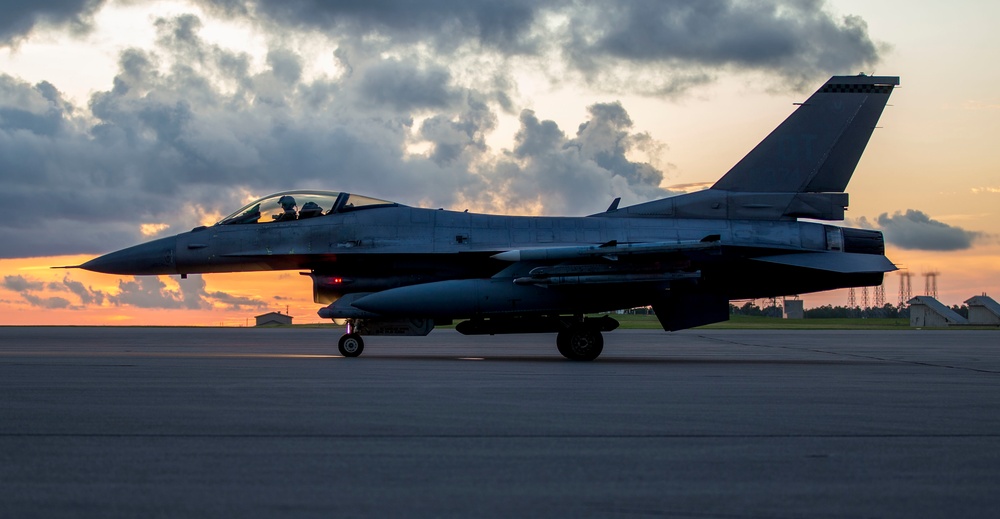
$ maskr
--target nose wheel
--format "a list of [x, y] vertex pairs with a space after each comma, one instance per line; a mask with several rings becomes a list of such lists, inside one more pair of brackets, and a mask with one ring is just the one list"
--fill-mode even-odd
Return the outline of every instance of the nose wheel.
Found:
[[338, 351], [345, 357], [357, 357], [363, 352], [364, 346], [364, 342], [361, 336], [355, 333], [347, 333], [341, 337], [338, 343]]

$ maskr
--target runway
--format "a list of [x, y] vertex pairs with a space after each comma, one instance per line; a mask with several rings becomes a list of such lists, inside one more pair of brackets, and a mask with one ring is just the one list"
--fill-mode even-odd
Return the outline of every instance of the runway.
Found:
[[604, 354], [593, 363], [566, 361], [555, 351], [554, 334], [468, 337], [443, 329], [423, 338], [367, 338], [364, 356], [352, 360], [336, 355], [337, 329], [41, 328], [0, 327], [0, 517], [253, 517], [283, 515], [310, 517], [674, 517], [688, 518], [995, 517], [1000, 505], [1000, 331], [617, 331], [607, 334]]

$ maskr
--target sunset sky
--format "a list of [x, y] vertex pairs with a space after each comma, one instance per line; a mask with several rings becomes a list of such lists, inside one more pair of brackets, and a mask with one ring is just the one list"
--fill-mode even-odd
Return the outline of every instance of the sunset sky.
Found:
[[[851, 0], [665, 1], [534, 0], [279, 2], [256, 0], [139, 2], [126, 0], [0, 2], [0, 190], [5, 204], [0, 221], [0, 324], [180, 324], [242, 326], [264, 310], [288, 310], [299, 322], [319, 322], [309, 280], [295, 272], [133, 278], [48, 268], [80, 263], [100, 254], [216, 221], [253, 198], [287, 189], [316, 189], [353, 192], [416, 206], [513, 214], [584, 215], [602, 211], [618, 195], [626, 206], [716, 181], [831, 75], [865, 73], [901, 77], [850, 185], [849, 225], [883, 230], [890, 259], [913, 274], [913, 295], [924, 293], [924, 273], [936, 271], [940, 299], [949, 306], [984, 292], [1000, 297], [1000, 131], [999, 2], [989, 1], [920, 2]], [[845, 290], [804, 296], [807, 307], [848, 302]], [[886, 301], [897, 302], [900, 276], [886, 276]]]

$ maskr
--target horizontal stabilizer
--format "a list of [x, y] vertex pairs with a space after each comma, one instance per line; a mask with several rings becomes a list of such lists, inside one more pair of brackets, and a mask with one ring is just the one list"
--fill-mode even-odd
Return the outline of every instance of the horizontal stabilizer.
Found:
[[884, 255], [852, 253], [830, 252], [812, 252], [814, 253], [786, 254], [753, 258], [754, 260], [783, 265], [814, 269], [847, 274], [881, 272], [891, 272], [899, 269]]

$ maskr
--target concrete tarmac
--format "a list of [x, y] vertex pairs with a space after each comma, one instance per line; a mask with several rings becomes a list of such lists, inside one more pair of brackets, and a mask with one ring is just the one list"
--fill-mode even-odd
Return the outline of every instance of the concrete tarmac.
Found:
[[823, 518], [892, 517], [995, 517], [1000, 507], [1000, 331], [617, 331], [606, 334], [605, 353], [593, 363], [567, 362], [555, 351], [554, 335], [467, 337], [441, 329], [424, 338], [367, 338], [364, 356], [352, 360], [336, 356], [337, 329], [16, 328], [0, 328], [0, 517], [540, 517]]

